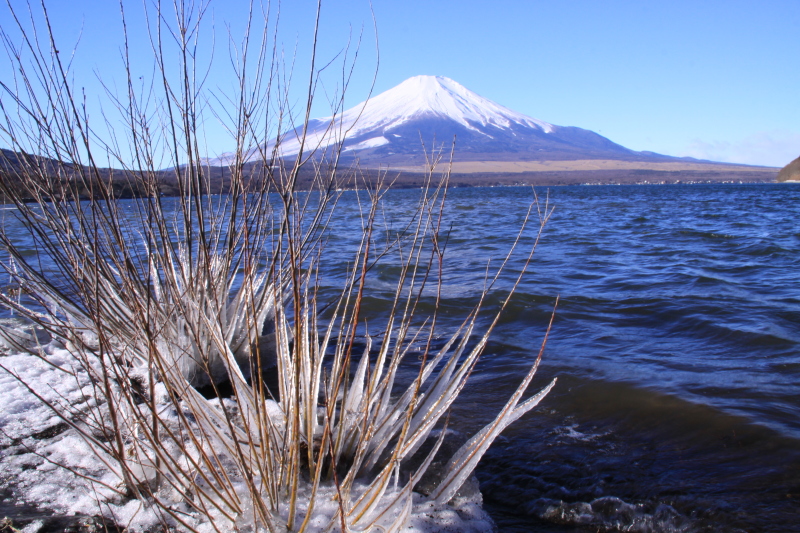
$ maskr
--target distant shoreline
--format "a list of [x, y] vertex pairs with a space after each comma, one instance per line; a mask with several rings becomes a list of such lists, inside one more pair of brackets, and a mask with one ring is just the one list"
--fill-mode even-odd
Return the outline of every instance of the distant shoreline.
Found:
[[[452, 187], [506, 186], [541, 186], [574, 185], [681, 184], [744, 183], [777, 183], [777, 170], [743, 169], [737, 171], [717, 170], [663, 170], [638, 168], [636, 169], [619, 169], [556, 171], [530, 171], [507, 173], [451, 172], [449, 182]], [[393, 186], [402, 188], [421, 186], [425, 179], [425, 174], [420, 172], [398, 171], [388, 170], [388, 177], [394, 180]], [[444, 165], [436, 174], [440, 174], [445, 169]]]
[[[460, 175], [451, 175], [448, 185], [450, 189], [483, 188], [544, 187], [605, 186], [647, 186], [670, 185], [739, 185], [744, 184], [753, 185], [800, 184], [800, 181], [778, 181], [774, 179], [731, 179], [730, 175], [715, 179], [696, 179], [684, 180], [680, 179], [648, 180], [617, 180], [591, 181], [565, 180], [555, 177], [549, 180], [533, 180], [522, 182], [518, 180], [510, 180], [504, 175], [493, 179], [469, 180], [462, 180]], [[391, 185], [390, 190], [402, 190], [419, 189], [423, 187], [424, 175], [402, 176]], [[114, 196], [118, 200], [126, 200], [146, 197], [143, 195], [119, 194]], [[358, 187], [344, 185], [337, 190], [341, 191], [364, 190], [364, 184]], [[180, 194], [169, 192], [162, 192], [160, 196], [164, 198], [175, 198]], [[10, 205], [14, 203], [0, 195], [0, 205]], [[226, 192], [212, 192], [201, 196], [213, 196], [229, 194]], [[306, 192], [312, 189], [299, 184], [297, 192]], [[85, 197], [80, 200], [89, 201], [90, 197]], [[35, 202], [32, 198], [23, 202]], [[53, 200], [48, 198], [48, 202]]]
[[[741, 165], [700, 161], [650, 161], [596, 159], [507, 161], [453, 161], [452, 166], [441, 161], [433, 174], [435, 180], [450, 168], [449, 187], [539, 186], [580, 185], [759, 183], [778, 183], [779, 168]], [[418, 188], [424, 186], [429, 177], [423, 166], [413, 164], [395, 167], [385, 166], [379, 168], [359, 167], [355, 160], [340, 163], [336, 187], [343, 189], [363, 188], [367, 184], [382, 182], [393, 188]], [[36, 156], [24, 156], [4, 149], [0, 161], [0, 174], [5, 174], [9, 184], [22, 179], [25, 164], [32, 165], [45, 173], [78, 174], [80, 166]], [[99, 168], [103, 180], [110, 184], [115, 198], [128, 198], [144, 196], [147, 189], [137, 182], [136, 171]], [[232, 174], [228, 167], [203, 166], [207, 192], [216, 194], [228, 191]], [[160, 195], [164, 197], [179, 196], [180, 191], [175, 170], [155, 171]], [[298, 175], [297, 190], [310, 190], [314, 188], [315, 172], [312, 164], [301, 169]], [[245, 165], [244, 174], [257, 180], [264, 168], [262, 163], [253, 162]], [[87, 200], [91, 192], [84, 186], [80, 197]], [[7, 200], [0, 197], [0, 204]]]
[[[531, 172], [569, 172], [580, 171], [584, 172], [601, 171], [652, 171], [675, 172], [722, 172], [726, 173], [753, 172], [777, 173], [780, 169], [771, 167], [703, 162], [667, 161], [663, 162], [614, 160], [608, 159], [579, 159], [573, 160], [511, 161], [456, 161], [452, 163], [452, 172], [458, 174], [488, 173], [497, 174], [507, 174]], [[396, 171], [406, 171], [414, 173], [424, 172], [425, 168], [421, 166], [397, 166]]]

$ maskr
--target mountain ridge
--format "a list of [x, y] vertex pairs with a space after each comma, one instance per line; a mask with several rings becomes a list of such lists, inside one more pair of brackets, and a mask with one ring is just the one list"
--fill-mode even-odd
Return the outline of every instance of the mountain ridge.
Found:
[[[589, 130], [571, 126], [558, 126], [514, 111], [480, 96], [448, 78], [432, 76], [416, 76], [333, 117], [309, 120], [304, 154], [321, 160], [341, 148], [339, 161], [344, 167], [358, 166], [361, 175], [378, 177], [388, 169], [394, 172], [392, 187], [419, 187], [429, 169], [430, 153], [442, 153], [447, 159], [454, 142], [451, 183], [456, 186], [507, 185], [562, 185], [592, 183], [774, 182], [779, 168], [742, 165], [668, 156], [647, 151], [633, 151]], [[210, 192], [226, 190], [236, 169], [229, 166], [234, 159], [230, 153], [202, 161]], [[274, 139], [245, 153], [245, 174], [255, 176], [265, 168], [261, 153], [270, 154], [275, 146]], [[279, 144], [285, 165], [291, 166], [299, 149], [303, 126], [284, 133]], [[173, 195], [178, 189], [176, 181], [182, 167], [159, 170], [160, 194]], [[0, 160], [0, 173], [14, 177], [16, 168], [28, 155], [4, 151]], [[311, 187], [315, 178], [316, 164], [300, 168], [298, 188]], [[107, 176], [126, 175], [126, 171], [107, 169]], [[64, 163], [43, 160], [44, 169]], [[119, 196], [141, 194], [120, 189]]]
[[[483, 97], [447, 77], [422, 75], [413, 77], [335, 116], [313, 119], [308, 122], [304, 150], [325, 153], [341, 143], [343, 156], [347, 159], [358, 159], [360, 164], [370, 167], [388, 164], [412, 164], [425, 161], [425, 151], [448, 150], [455, 138], [457, 160], [568, 160], [575, 159], [672, 160], [681, 159], [650, 152], [635, 152], [592, 131], [572, 126], [558, 126], [517, 112]], [[285, 157], [296, 155], [300, 148], [300, 137], [304, 128], [299, 127], [284, 134], [280, 142], [280, 153]], [[263, 146], [249, 151], [246, 160], [255, 161], [262, 149], [269, 153], [275, 145], [275, 139]], [[231, 159], [229, 153], [207, 160], [213, 167], [227, 164]]]
[[[749, 167], [755, 171], [768, 172], [765, 167], [730, 164], [664, 155], [649, 151], [635, 151], [618, 144], [595, 132], [574, 126], [559, 126], [522, 114], [477, 94], [451, 79], [441, 76], [420, 75], [413, 77], [334, 116], [312, 119], [308, 122], [303, 148], [305, 154], [312, 154], [318, 159], [329, 157], [340, 147], [339, 162], [357, 164], [362, 168], [394, 168], [417, 172], [428, 163], [431, 153], [449, 154], [453, 148], [453, 161], [463, 165], [470, 161], [479, 164], [482, 173], [508, 173], [508, 163], [563, 161], [581, 162], [590, 160], [639, 162], [642, 170], [653, 170], [648, 165], [654, 163], [671, 163], [670, 171], [697, 170], [696, 164], [716, 165], [723, 172], [734, 167]], [[300, 126], [281, 136], [278, 154], [284, 157], [297, 156], [304, 128]], [[277, 143], [274, 139], [245, 153], [245, 162], [252, 164], [262, 161], [261, 153], [271, 154]], [[234, 160], [232, 153], [204, 160], [209, 166], [225, 167]], [[585, 172], [585, 165], [576, 163], [574, 170]], [[636, 165], [626, 165], [627, 170], [636, 169]]]

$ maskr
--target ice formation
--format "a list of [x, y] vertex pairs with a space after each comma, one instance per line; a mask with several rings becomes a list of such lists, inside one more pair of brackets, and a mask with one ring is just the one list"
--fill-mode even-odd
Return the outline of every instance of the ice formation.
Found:
[[[91, 381], [78, 368], [69, 351], [54, 341], [42, 347], [43, 358], [28, 354], [11, 353], [0, 357], [0, 450], [0, 483], [14, 492], [15, 503], [33, 505], [62, 515], [101, 516], [131, 531], [146, 531], [160, 525], [165, 518], [153, 508], [146, 507], [139, 500], [122, 498], [108, 487], [121, 486], [121, 477], [66, 423], [46, 403], [88, 414], [103, 408], [95, 404]], [[482, 498], [473, 479], [471, 490], [462, 490], [445, 506], [436, 506], [427, 498], [415, 493], [405, 532], [485, 532], [493, 530], [493, 521], [481, 508]], [[324, 487], [318, 494], [310, 530], [327, 530], [338, 508], [335, 487]], [[174, 509], [185, 514], [184, 519], [187, 525], [199, 531], [214, 531], [214, 525], [181, 501], [182, 495], [174, 493]], [[308, 506], [307, 488], [300, 488], [300, 513]], [[247, 515], [228, 526], [246, 531]], [[25, 529], [26, 533], [38, 531], [43, 522], [31, 521]], [[384, 519], [389, 525], [393, 515], [405, 511], [395, 506]], [[390, 491], [382, 497], [390, 500], [399, 495]]]

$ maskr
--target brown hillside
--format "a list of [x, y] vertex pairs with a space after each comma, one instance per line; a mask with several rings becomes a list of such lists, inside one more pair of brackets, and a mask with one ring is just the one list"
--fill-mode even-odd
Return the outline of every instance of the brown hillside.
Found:
[[777, 182], [794, 181], [800, 181], [800, 156], [781, 169], [777, 178]]

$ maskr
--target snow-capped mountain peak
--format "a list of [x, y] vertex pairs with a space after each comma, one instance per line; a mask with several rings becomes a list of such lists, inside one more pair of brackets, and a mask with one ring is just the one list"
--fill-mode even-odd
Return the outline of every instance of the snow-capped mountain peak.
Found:
[[438, 76], [419, 75], [408, 79], [391, 89], [355, 106], [343, 114], [342, 119], [343, 124], [356, 124], [351, 134], [356, 135], [360, 132], [374, 129], [377, 127], [390, 128], [397, 126], [413, 118], [420, 118], [429, 115], [452, 120], [470, 129], [477, 130], [479, 126], [492, 126], [507, 128], [515, 123], [531, 127], [536, 127], [547, 133], [552, 132], [552, 125], [516, 112], [482, 97], [449, 78]]
[[[425, 150], [440, 150], [457, 138], [456, 158], [478, 160], [542, 160], [546, 158], [565, 159], [630, 156], [630, 151], [593, 132], [578, 128], [556, 126], [514, 111], [472, 92], [460, 84], [447, 77], [420, 75], [408, 79], [396, 86], [334, 116], [310, 120], [302, 146], [304, 153], [324, 153], [329, 146], [339, 145], [345, 157], [356, 157], [362, 165], [408, 164], [411, 160], [425, 160]], [[279, 144], [279, 154], [285, 157], [297, 155], [300, 151], [303, 128], [299, 127], [282, 135]], [[231, 163], [232, 156], [224, 154], [207, 162], [214, 167]], [[254, 148], [245, 158], [254, 162], [263, 151]], [[266, 144], [266, 153], [270, 153], [277, 142], [273, 140]]]
[[[310, 121], [304, 145], [304, 151], [323, 149], [338, 142], [345, 142], [345, 152], [376, 148], [391, 143], [400, 135], [392, 134], [392, 130], [415, 120], [434, 119], [449, 121], [487, 138], [492, 138], [492, 132], [487, 130], [506, 129], [516, 126], [534, 129], [546, 134], [554, 130], [553, 125], [516, 112], [474, 93], [453, 80], [442, 76], [419, 75], [408, 79], [392, 88], [352, 107], [340, 114]], [[300, 149], [300, 135], [302, 127], [286, 134], [281, 141], [280, 151], [283, 156], [296, 155]], [[232, 160], [231, 154], [224, 154], [208, 161], [211, 166], [228, 165]], [[250, 152], [248, 160], [254, 160], [260, 152], [254, 149]], [[267, 147], [273, 146], [275, 141], [271, 141]], [[420, 142], [418, 137], [411, 142]]]

